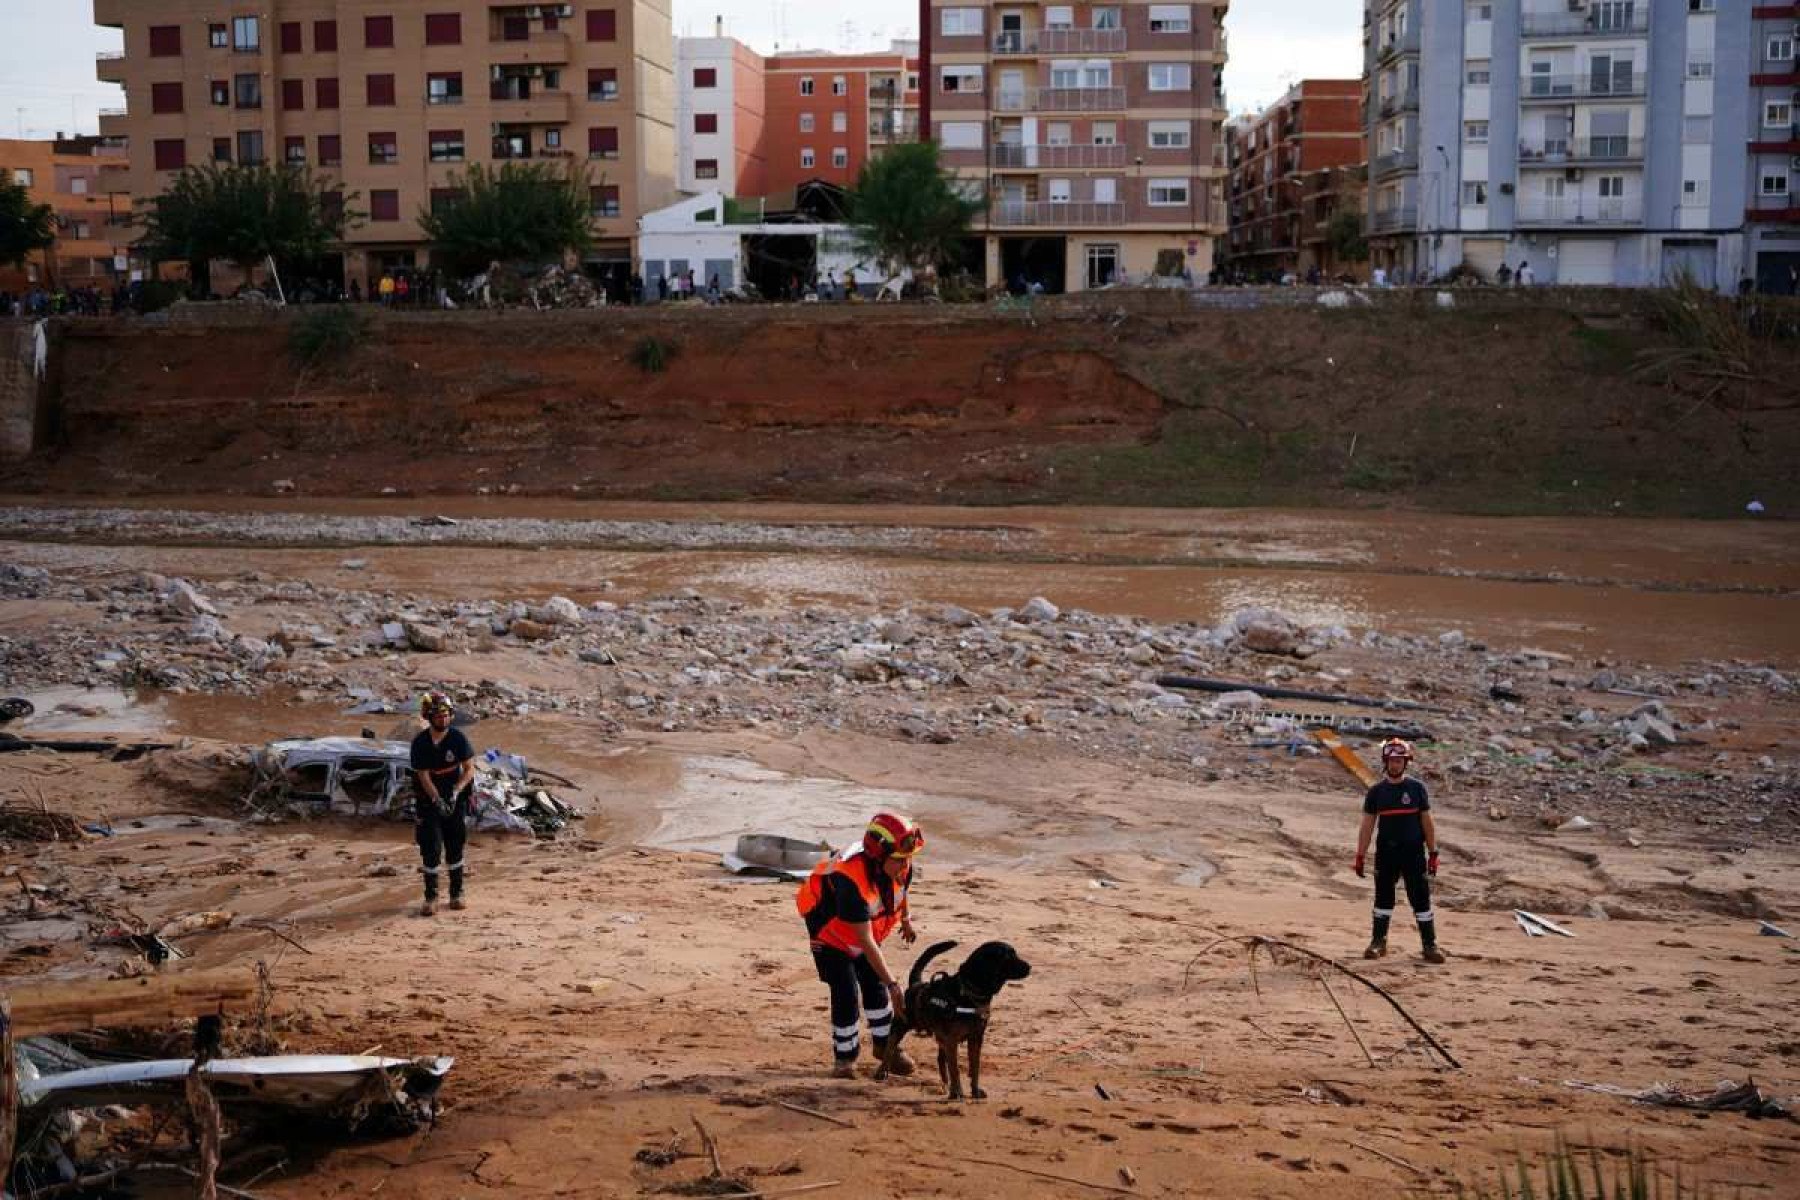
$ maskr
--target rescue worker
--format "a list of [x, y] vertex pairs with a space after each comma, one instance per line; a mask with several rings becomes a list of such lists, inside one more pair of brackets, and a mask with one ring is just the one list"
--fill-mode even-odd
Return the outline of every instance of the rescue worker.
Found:
[[446, 860], [449, 877], [449, 908], [463, 910], [465, 825], [470, 811], [475, 763], [474, 749], [463, 731], [451, 727], [454, 708], [449, 696], [433, 690], [422, 697], [420, 715], [428, 724], [411, 742], [410, 765], [416, 779], [415, 796], [416, 839], [421, 853], [424, 896], [420, 916], [432, 916], [436, 909], [440, 860]]
[[[883, 812], [872, 817], [859, 849], [821, 862], [799, 889], [796, 905], [805, 922], [818, 975], [829, 988], [835, 1077], [852, 1078], [860, 1047], [860, 1020], [866, 1017], [877, 1061], [884, 1056], [896, 1009], [903, 1004], [903, 986], [886, 961], [880, 947], [897, 926], [907, 946], [917, 940], [907, 907], [913, 858], [925, 843], [919, 826], [905, 817]], [[903, 1050], [891, 1068], [896, 1075], [911, 1075], [915, 1066]]]
[[1387, 954], [1387, 936], [1396, 896], [1396, 883], [1402, 880], [1420, 932], [1423, 959], [1434, 964], [1447, 961], [1437, 945], [1429, 879], [1437, 874], [1439, 863], [1436, 833], [1426, 788], [1419, 780], [1406, 777], [1414, 753], [1407, 742], [1393, 737], [1380, 748], [1384, 776], [1371, 787], [1365, 797], [1354, 865], [1356, 876], [1365, 876], [1365, 859], [1372, 834], [1375, 838], [1375, 891], [1372, 940], [1363, 955], [1367, 960], [1382, 957]]

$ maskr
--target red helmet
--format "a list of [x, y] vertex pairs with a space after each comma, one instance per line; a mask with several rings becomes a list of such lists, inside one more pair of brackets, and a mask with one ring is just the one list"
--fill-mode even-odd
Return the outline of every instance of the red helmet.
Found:
[[1408, 742], [1396, 737], [1388, 739], [1381, 747], [1380, 756], [1384, 763], [1391, 758], [1399, 758], [1410, 762], [1414, 757], [1412, 749]]
[[868, 825], [863, 840], [863, 851], [874, 859], [881, 860], [890, 857], [909, 858], [923, 848], [924, 838], [921, 830], [910, 818], [884, 812], [876, 815]]

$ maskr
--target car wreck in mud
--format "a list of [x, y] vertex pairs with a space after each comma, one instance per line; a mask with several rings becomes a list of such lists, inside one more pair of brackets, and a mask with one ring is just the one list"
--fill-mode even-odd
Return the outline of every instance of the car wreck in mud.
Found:
[[[255, 810], [273, 815], [337, 816], [412, 820], [415, 795], [409, 746], [406, 742], [344, 737], [275, 741], [253, 754], [253, 783], [246, 802]], [[546, 784], [570, 786], [568, 781], [530, 768], [520, 756], [490, 753], [477, 761], [470, 818], [474, 829], [552, 836], [581, 815], [574, 807], [551, 794]]]

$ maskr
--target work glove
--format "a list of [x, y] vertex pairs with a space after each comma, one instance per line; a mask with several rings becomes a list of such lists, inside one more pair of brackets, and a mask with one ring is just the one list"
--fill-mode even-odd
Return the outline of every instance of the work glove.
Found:
[[1360, 878], [1365, 877], [1365, 857], [1363, 853], [1358, 853], [1355, 857], [1353, 867], [1355, 874]]
[[1428, 874], [1434, 877], [1438, 874], [1439, 866], [1439, 855], [1435, 850], [1429, 853], [1427, 866]]

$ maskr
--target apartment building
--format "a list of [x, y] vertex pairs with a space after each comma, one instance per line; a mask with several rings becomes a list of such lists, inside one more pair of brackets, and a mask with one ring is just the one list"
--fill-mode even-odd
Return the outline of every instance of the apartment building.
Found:
[[1362, 81], [1318, 79], [1298, 82], [1279, 100], [1253, 116], [1239, 118], [1226, 125], [1229, 158], [1227, 258], [1232, 268], [1253, 277], [1328, 269], [1320, 254], [1326, 245], [1316, 226], [1320, 212], [1337, 207], [1344, 176], [1341, 170], [1363, 162]]
[[[1800, 293], [1800, 73], [1796, 64], [1796, 46], [1800, 41], [1800, 3], [1755, 4], [1749, 42], [1749, 80], [1747, 174], [1747, 268], [1761, 291], [1784, 294]], [[1727, 126], [1721, 136], [1731, 136]]]
[[94, 0], [95, 23], [124, 31], [124, 51], [99, 59], [98, 76], [125, 87], [126, 109], [102, 116], [101, 133], [128, 140], [131, 192], [154, 196], [185, 166], [208, 162], [307, 164], [355, 194], [368, 219], [346, 234], [345, 284], [427, 261], [417, 214], [454, 196], [454, 179], [470, 165], [543, 160], [585, 165], [591, 174], [595, 243], [592, 261], [616, 274], [628, 273], [637, 215], [665, 204], [675, 194], [674, 49], [668, 0], [531, 4], [453, 0]]
[[1527, 261], [1539, 283], [1651, 285], [1684, 273], [1716, 286], [1730, 288], [1756, 268], [1744, 235], [1750, 172], [1742, 133], [1751, 123], [1751, 5], [1736, 0], [1365, 0], [1365, 37], [1371, 204], [1369, 228], [1375, 261], [1405, 278], [1441, 276], [1465, 263], [1485, 277]]
[[716, 190], [728, 196], [766, 194], [769, 189], [767, 161], [764, 150], [766, 109], [764, 60], [760, 54], [721, 31], [712, 38], [677, 38], [676, 47], [678, 186], [683, 193], [694, 194]]
[[1214, 264], [1215, 242], [1226, 234], [1223, 69], [1225, 0], [1178, 4], [1119, 2], [1068, 4], [932, 0], [921, 10], [928, 95], [922, 110], [947, 167], [987, 208], [977, 225], [988, 283], [1027, 281], [1052, 291], [1079, 290], [1160, 273], [1205, 278]]
[[120, 256], [132, 209], [124, 149], [98, 137], [57, 138], [52, 140], [0, 140], [0, 178], [25, 188], [32, 204], [48, 204], [55, 212], [56, 243], [47, 251], [32, 254], [22, 266], [0, 263], [0, 289], [18, 294], [34, 287], [52, 289], [82, 287], [108, 288], [125, 276]]

